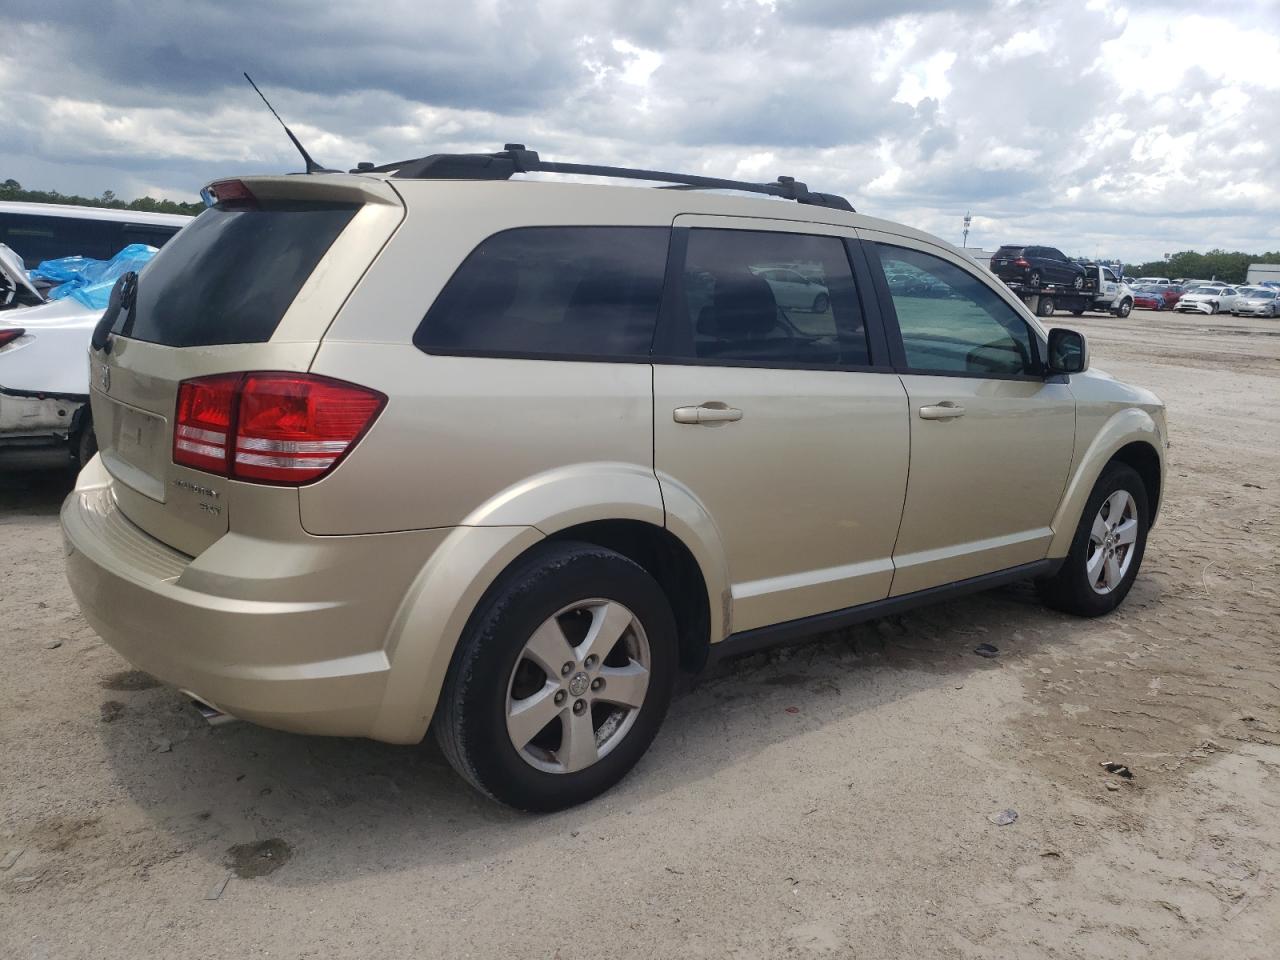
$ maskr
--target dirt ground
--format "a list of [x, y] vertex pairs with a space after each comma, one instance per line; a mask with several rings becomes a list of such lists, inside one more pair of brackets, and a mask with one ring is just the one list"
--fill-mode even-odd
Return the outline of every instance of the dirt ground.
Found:
[[[874, 623], [797, 648], [726, 664], [680, 697], [650, 754], [616, 791], [583, 808], [544, 818], [517, 814], [478, 798], [453, 775], [436, 750], [292, 736], [240, 724], [208, 729], [173, 691], [134, 671], [81, 621], [64, 580], [56, 511], [68, 483], [51, 475], [0, 479], [0, 956], [7, 958], [520, 957], [1217, 958], [1276, 958], [1280, 927], [1280, 322], [1135, 313], [1128, 320], [1057, 318], [1087, 330], [1096, 366], [1154, 389], [1167, 401], [1173, 443], [1167, 496], [1137, 584], [1119, 613], [1092, 623], [1048, 612], [1021, 586]], [[1132, 780], [1102, 770], [1108, 760], [1128, 765]], [[995, 660], [972, 653], [982, 641], [1000, 648]], [[1018, 820], [1000, 827], [989, 818], [1011, 808]]]

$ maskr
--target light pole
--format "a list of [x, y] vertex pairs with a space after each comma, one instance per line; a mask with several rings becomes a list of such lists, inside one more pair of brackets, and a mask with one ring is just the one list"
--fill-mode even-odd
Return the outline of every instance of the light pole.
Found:
[[967, 239], [969, 232], [972, 219], [970, 212], [967, 211], [963, 218], [963, 247], [967, 248]]

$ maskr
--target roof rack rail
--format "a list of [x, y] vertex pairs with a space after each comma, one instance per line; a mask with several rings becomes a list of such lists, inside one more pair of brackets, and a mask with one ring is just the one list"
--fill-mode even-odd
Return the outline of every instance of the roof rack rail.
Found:
[[522, 144], [506, 144], [502, 151], [490, 154], [435, 154], [419, 158], [378, 165], [362, 162], [351, 173], [390, 173], [394, 178], [413, 179], [460, 179], [505, 180], [517, 173], [541, 172], [654, 181], [670, 184], [676, 189], [719, 189], [743, 191], [794, 200], [799, 203], [855, 212], [848, 200], [839, 195], [810, 191], [804, 183], [787, 176], [780, 176], [773, 183], [760, 183], [623, 167], [542, 161], [536, 151], [529, 150]]

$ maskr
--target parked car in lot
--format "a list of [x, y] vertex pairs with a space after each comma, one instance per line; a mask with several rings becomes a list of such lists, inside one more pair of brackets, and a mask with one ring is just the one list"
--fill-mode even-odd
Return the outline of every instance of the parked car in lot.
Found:
[[1009, 282], [1019, 282], [1031, 287], [1053, 284], [1076, 289], [1083, 288], [1087, 272], [1085, 267], [1073, 261], [1056, 248], [1045, 246], [1004, 245], [999, 248], [991, 260], [991, 271], [1002, 280]]
[[1172, 309], [1182, 295], [1184, 289], [1178, 285], [1141, 284], [1134, 289], [1134, 308], [1162, 311], [1166, 309]]
[[1174, 282], [1167, 278], [1155, 277], [1140, 277], [1135, 281], [1139, 285], [1153, 285], [1166, 286], [1173, 285]]
[[1239, 295], [1231, 307], [1231, 312], [1235, 315], [1243, 316], [1250, 315], [1255, 316], [1276, 317], [1280, 311], [1280, 291], [1269, 287], [1259, 286], [1240, 290]]
[[756, 276], [764, 278], [769, 284], [779, 306], [785, 309], [806, 311], [814, 313], [825, 313], [830, 304], [830, 296], [821, 278], [810, 278], [790, 268], [774, 267], [761, 267], [754, 271]]
[[[855, 214], [845, 200], [792, 182], [710, 184], [793, 199], [793, 204], [708, 192], [706, 179], [567, 164], [548, 172], [535, 153], [513, 144], [495, 155], [435, 156], [352, 174], [255, 177], [210, 184], [212, 207], [163, 249], [100, 322], [90, 355], [93, 412], [102, 445], [61, 508], [70, 584], [89, 624], [126, 658], [201, 702], [209, 716], [230, 715], [287, 730], [415, 743], [431, 728], [456, 771], [487, 795], [528, 810], [557, 810], [601, 794], [638, 762], [661, 726], [677, 675], [719, 658], [998, 584], [1032, 578], [1049, 606], [1087, 617], [1114, 610], [1132, 587], [1163, 492], [1166, 437], [1165, 408], [1153, 394], [1091, 369], [1083, 334], [1042, 328], [1009, 289], [944, 241], [904, 226]], [[781, 262], [814, 263], [831, 308], [798, 324], [759, 271]], [[525, 171], [667, 180], [701, 189], [676, 190], [507, 179]], [[914, 275], [946, 297], [892, 289], [887, 275]]]
[[21, 254], [27, 269], [33, 269], [42, 261], [74, 256], [106, 260], [128, 245], [138, 243], [160, 248], [190, 220], [188, 216], [70, 205], [0, 201], [0, 242]]
[[1217, 314], [1220, 310], [1230, 312], [1238, 296], [1236, 288], [1223, 285], [1206, 285], [1194, 287], [1179, 298], [1174, 308], [1177, 312], [1193, 312], [1209, 314]]

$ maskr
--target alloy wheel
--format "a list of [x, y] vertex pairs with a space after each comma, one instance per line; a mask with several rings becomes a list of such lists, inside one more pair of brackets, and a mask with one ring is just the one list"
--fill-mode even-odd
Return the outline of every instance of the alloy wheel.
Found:
[[539, 770], [556, 774], [574, 773], [591, 766], [618, 746], [635, 724], [648, 690], [651, 666], [650, 645], [642, 625], [630, 609], [615, 600], [595, 599], [581, 600], [562, 609], [543, 622], [525, 644], [509, 678], [506, 702], [506, 724], [511, 743], [523, 760]]
[[1085, 562], [1089, 582], [1095, 592], [1102, 595], [1108, 594], [1122, 583], [1132, 563], [1138, 530], [1137, 505], [1133, 497], [1124, 489], [1114, 491], [1103, 503], [1093, 522]]

